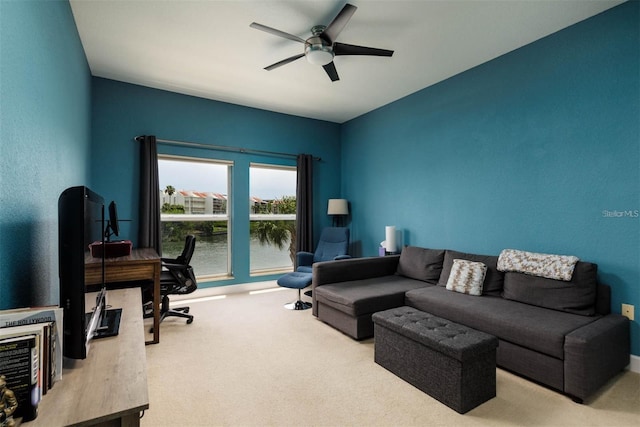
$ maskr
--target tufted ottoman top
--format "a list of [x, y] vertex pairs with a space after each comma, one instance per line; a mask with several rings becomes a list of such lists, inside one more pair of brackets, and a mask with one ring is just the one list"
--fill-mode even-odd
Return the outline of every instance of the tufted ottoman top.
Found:
[[495, 349], [498, 345], [498, 339], [493, 336], [433, 315], [410, 307], [405, 306], [379, 312], [373, 314], [373, 322], [414, 340], [432, 349], [461, 361], [473, 359], [479, 355]]

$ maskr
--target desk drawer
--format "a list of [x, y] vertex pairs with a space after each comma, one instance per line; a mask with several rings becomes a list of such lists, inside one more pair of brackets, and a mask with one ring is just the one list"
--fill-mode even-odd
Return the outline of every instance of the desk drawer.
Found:
[[[110, 265], [106, 267], [105, 278], [106, 283], [131, 281], [138, 280], [148, 280], [153, 279], [157, 267], [158, 271], [160, 267], [148, 264], [130, 265]], [[101, 267], [96, 268], [85, 269], [85, 285], [100, 284], [102, 280], [102, 276]]]

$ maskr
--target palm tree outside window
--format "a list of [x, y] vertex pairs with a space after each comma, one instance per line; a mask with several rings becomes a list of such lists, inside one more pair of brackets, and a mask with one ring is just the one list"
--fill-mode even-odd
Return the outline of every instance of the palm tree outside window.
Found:
[[291, 167], [252, 163], [250, 167], [250, 192], [251, 196], [250, 223], [250, 263], [251, 275], [259, 275], [279, 273], [292, 271], [295, 263], [296, 245], [296, 167]]

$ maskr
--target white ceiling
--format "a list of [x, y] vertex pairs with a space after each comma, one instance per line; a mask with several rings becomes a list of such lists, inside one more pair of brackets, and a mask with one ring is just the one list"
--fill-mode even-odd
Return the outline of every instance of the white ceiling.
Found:
[[303, 51], [304, 45], [248, 27], [254, 21], [306, 39], [313, 25], [328, 25], [347, 2], [343, 0], [288, 1], [274, 0], [250, 1], [188, 0], [69, 0], [92, 75], [210, 99], [300, 116], [342, 123], [499, 56], [617, 5], [623, 1], [600, 0], [350, 0], [358, 9], [338, 38], [337, 42], [394, 50], [394, 57], [342, 56], [333, 59], [341, 80], [332, 83], [321, 67], [310, 64], [303, 58], [272, 71], [265, 71], [264, 67]]

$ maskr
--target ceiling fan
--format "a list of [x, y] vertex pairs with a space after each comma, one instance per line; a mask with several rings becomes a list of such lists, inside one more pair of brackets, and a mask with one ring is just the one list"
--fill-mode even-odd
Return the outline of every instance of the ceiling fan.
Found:
[[254, 22], [249, 27], [304, 44], [304, 53], [298, 54], [265, 67], [265, 70], [270, 71], [294, 61], [304, 56], [311, 64], [323, 66], [327, 74], [333, 82], [340, 80], [333, 60], [334, 56], [349, 55], [392, 56], [393, 51], [389, 50], [345, 44], [336, 42], [338, 36], [355, 12], [357, 7], [347, 3], [328, 26], [318, 25], [311, 28], [312, 36], [305, 40], [300, 37]]

